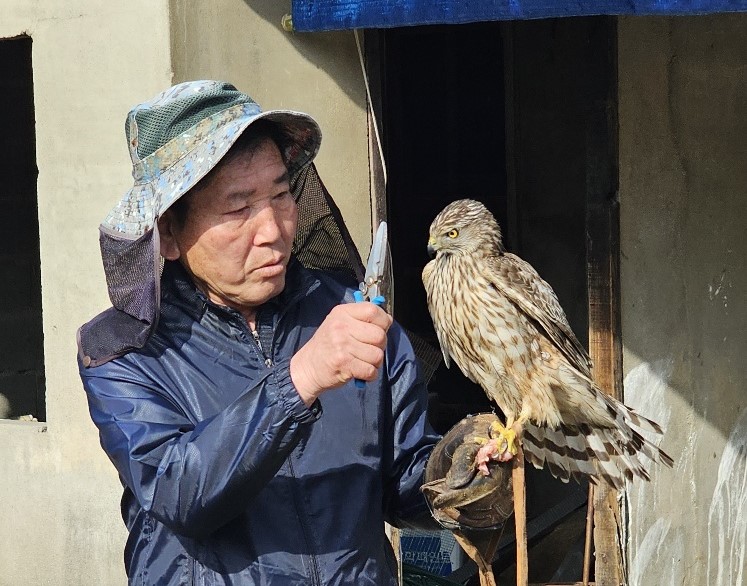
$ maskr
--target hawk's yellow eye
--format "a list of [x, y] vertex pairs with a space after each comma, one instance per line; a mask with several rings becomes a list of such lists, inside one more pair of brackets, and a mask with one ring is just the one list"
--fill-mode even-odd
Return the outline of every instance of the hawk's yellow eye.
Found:
[[452, 239], [457, 238], [459, 234], [459, 231], [456, 229], [451, 229], [447, 234], [448, 237]]

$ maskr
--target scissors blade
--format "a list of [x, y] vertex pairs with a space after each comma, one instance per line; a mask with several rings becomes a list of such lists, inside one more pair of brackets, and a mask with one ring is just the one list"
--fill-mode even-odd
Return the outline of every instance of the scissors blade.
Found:
[[387, 223], [383, 220], [379, 225], [373, 242], [369, 256], [363, 284], [361, 282], [361, 290], [368, 299], [372, 299], [380, 294], [381, 289], [380, 284], [384, 274], [386, 260], [388, 247], [388, 240]]

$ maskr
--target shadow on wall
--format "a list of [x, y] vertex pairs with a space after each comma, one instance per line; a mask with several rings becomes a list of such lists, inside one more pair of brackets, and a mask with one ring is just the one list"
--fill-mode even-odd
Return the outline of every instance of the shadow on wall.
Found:
[[688, 408], [725, 438], [731, 437], [745, 408], [744, 387], [747, 376], [747, 337], [747, 247], [744, 237], [747, 131], [747, 83], [733, 72], [747, 68], [747, 44], [744, 40], [745, 15], [720, 15], [700, 18], [654, 21], [645, 25], [627, 20], [624, 53], [627, 62], [641, 58], [641, 45], [647, 45], [650, 67], [623, 69], [622, 82], [623, 157], [622, 182], [626, 189], [621, 202], [623, 287], [624, 294], [623, 343], [654, 376], [663, 380], [685, 400]]
[[[301, 56], [323, 71], [352, 99], [362, 108], [366, 108], [365, 93], [361, 92], [361, 67], [351, 67], [351, 60], [359, 61], [354, 34], [350, 31], [326, 31], [310, 33], [286, 33], [291, 44]], [[283, 15], [290, 14], [290, 2], [278, 2], [274, 0], [242, 0], [254, 13], [281, 31]]]

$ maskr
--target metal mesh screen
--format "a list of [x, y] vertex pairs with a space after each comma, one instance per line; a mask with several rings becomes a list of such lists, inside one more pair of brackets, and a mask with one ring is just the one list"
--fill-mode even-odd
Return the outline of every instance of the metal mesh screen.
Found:
[[362, 261], [342, 218], [339, 210], [321, 180], [315, 167], [312, 163], [297, 173], [291, 181], [291, 189], [298, 203], [299, 213], [297, 233], [294, 243], [293, 252], [302, 265], [308, 268], [322, 269], [338, 273], [356, 282], [362, 281], [364, 270]]

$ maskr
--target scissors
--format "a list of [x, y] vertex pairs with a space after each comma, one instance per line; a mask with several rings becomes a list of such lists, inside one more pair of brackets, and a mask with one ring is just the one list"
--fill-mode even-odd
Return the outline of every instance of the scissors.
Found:
[[[363, 281], [359, 286], [359, 290], [354, 292], [354, 298], [356, 302], [370, 301], [378, 306], [382, 306], [385, 302], [385, 297], [381, 293], [381, 282], [384, 276], [385, 264], [388, 248], [388, 240], [387, 223], [384, 220], [380, 223], [373, 241]], [[365, 381], [356, 378], [355, 383], [357, 388], [365, 388]]]

